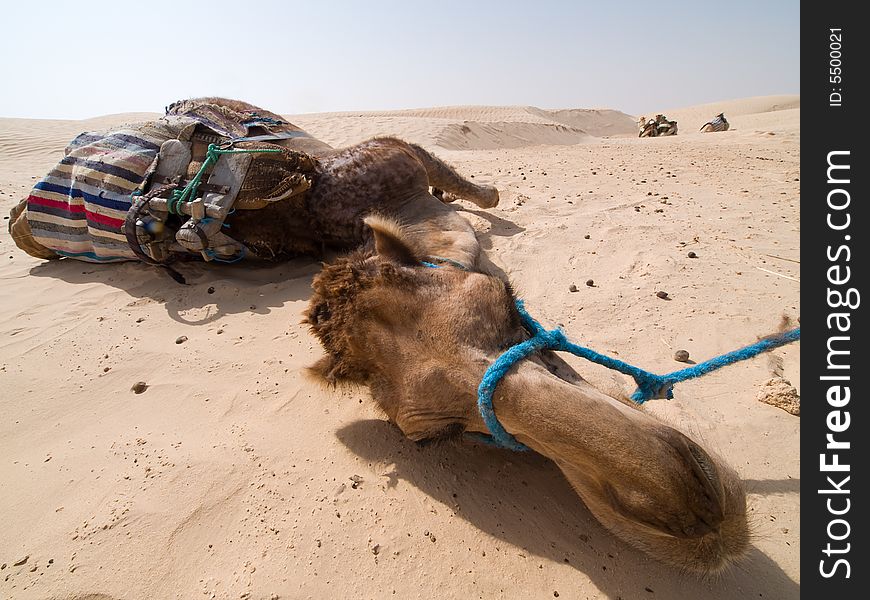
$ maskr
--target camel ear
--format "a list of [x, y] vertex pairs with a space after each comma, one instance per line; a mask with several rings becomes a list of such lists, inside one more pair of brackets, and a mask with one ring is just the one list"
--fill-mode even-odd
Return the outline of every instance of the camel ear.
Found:
[[378, 215], [370, 215], [363, 220], [372, 230], [374, 237], [376, 253], [383, 258], [402, 265], [413, 266], [419, 265], [420, 261], [410, 244], [405, 238], [400, 226], [394, 221]]

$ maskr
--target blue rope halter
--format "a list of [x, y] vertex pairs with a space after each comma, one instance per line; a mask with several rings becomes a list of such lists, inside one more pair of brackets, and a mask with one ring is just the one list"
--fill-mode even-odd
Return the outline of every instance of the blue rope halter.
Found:
[[[495, 414], [492, 401], [497, 385], [515, 363], [541, 350], [565, 351], [633, 377], [638, 387], [631, 397], [635, 403], [641, 404], [651, 399], [673, 399], [673, 386], [677, 383], [701, 376], [728, 365], [751, 358], [775, 348], [800, 339], [800, 328], [766, 337], [753, 344], [681, 370], [661, 375], [652, 373], [582, 346], [571, 343], [559, 328], [548, 331], [526, 311], [522, 300], [517, 299], [516, 304], [523, 326], [533, 335], [529, 339], [513, 346], [499, 356], [486, 371], [478, 388], [478, 409], [492, 437], [483, 435], [483, 441], [515, 451], [528, 451], [528, 447], [521, 443], [502, 426]], [[441, 262], [445, 262], [464, 270], [468, 269], [452, 260], [437, 258]], [[436, 263], [422, 262], [426, 267], [440, 268]]]
[[582, 346], [571, 343], [560, 329], [548, 331], [529, 315], [520, 299], [515, 303], [525, 328], [533, 334], [531, 338], [508, 349], [487, 369], [478, 388], [478, 408], [491, 434], [491, 441], [496, 445], [518, 451], [527, 451], [527, 447], [516, 440], [501, 424], [496, 417], [492, 404], [493, 395], [498, 384], [515, 363], [541, 350], [565, 351], [633, 377], [638, 387], [630, 398], [639, 405], [651, 399], [673, 399], [673, 386], [677, 383], [701, 376], [723, 367], [752, 357], [800, 338], [800, 328], [765, 338], [753, 344], [681, 370], [662, 375], [652, 373]]

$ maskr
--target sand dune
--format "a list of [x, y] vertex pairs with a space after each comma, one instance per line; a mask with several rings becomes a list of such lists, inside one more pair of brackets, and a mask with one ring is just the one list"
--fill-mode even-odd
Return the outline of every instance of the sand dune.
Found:
[[[182, 264], [186, 287], [140, 264], [107, 265], [35, 260], [16, 249], [4, 227], [0, 234], [0, 560], [0, 597], [6, 599], [269, 598], [494, 598], [673, 599], [796, 598], [799, 594], [800, 500], [799, 418], [755, 399], [771, 377], [784, 377], [800, 388], [799, 343], [677, 387], [674, 401], [648, 403], [648, 410], [692, 435], [735, 467], [746, 481], [756, 538], [744, 564], [712, 581], [696, 581], [619, 542], [593, 519], [553, 464], [534, 454], [516, 454], [469, 444], [420, 447], [408, 441], [372, 406], [365, 388], [324, 388], [304, 375], [322, 351], [300, 321], [319, 262], [305, 258], [268, 268]], [[501, 191], [501, 205], [487, 212], [460, 201], [454, 205], [479, 233], [487, 267], [507, 273], [532, 313], [547, 326], [562, 324], [569, 338], [660, 373], [680, 367], [671, 357], [680, 348], [699, 360], [741, 346], [775, 329], [783, 316], [799, 318], [799, 98], [782, 96], [731, 101], [664, 112], [680, 120], [680, 136], [638, 140], [630, 117], [617, 111], [544, 110], [527, 107], [460, 107], [290, 117], [316, 136], [338, 145], [390, 133], [426, 145], [476, 181], [493, 182]], [[142, 117], [124, 114], [83, 121], [0, 120], [0, 213], [5, 214], [51, 166], [74, 134]], [[569, 357], [569, 363], [604, 391], [621, 396], [634, 388], [628, 379]], [[723, 109], [736, 127], [724, 134], [698, 134], [691, 129]], [[139, 380], [148, 383], [142, 394], [130, 390]]]
[[393, 135], [428, 145], [453, 150], [483, 150], [541, 145], [569, 145], [587, 141], [591, 135], [597, 137], [636, 134], [634, 118], [618, 111], [573, 109], [550, 111], [532, 107], [469, 106], [359, 113], [334, 113], [318, 115], [292, 115], [287, 118], [305, 128], [316, 130], [321, 138], [336, 145], [347, 145], [375, 135]]

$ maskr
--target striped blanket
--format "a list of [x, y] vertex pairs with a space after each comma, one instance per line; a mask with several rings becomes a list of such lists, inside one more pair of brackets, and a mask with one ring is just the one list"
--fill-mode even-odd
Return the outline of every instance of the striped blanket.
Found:
[[32, 190], [27, 200], [27, 217], [33, 236], [36, 241], [60, 255], [92, 262], [114, 262], [138, 259], [129, 248], [123, 233], [124, 220], [131, 203], [130, 194], [138, 188], [155, 163], [161, 143], [170, 137], [171, 133], [160, 128], [128, 128], [106, 134], [82, 133], [67, 147], [67, 155]]

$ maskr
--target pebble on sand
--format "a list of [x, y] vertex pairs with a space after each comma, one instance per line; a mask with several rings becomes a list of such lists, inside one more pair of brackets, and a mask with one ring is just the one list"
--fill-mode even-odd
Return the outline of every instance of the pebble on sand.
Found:
[[687, 253], [688, 258], [693, 258], [691, 259], [697, 258], [697, 254], [693, 251], [691, 251]]
[[676, 351], [674, 355], [674, 360], [680, 362], [688, 362], [690, 356], [688, 351], [680, 349]]
[[590, 279], [586, 281], [585, 284], [590, 287], [594, 287], [594, 280], [592, 279]]
[[569, 288], [569, 292], [577, 292], [578, 290], [577, 286], [574, 284], [570, 284], [568, 290]]
[[656, 291], [656, 296], [661, 299], [668, 299], [668, 293], [664, 291], [658, 291], [657, 293]]
[[148, 386], [145, 382], [139, 381], [134, 384], [131, 388], [131, 392], [132, 391], [137, 394], [140, 394], [147, 390]]
[[176, 344], [181, 344], [187, 341], [188, 339], [188, 337], [183, 335], [181, 336], [179, 336], [175, 341]]

